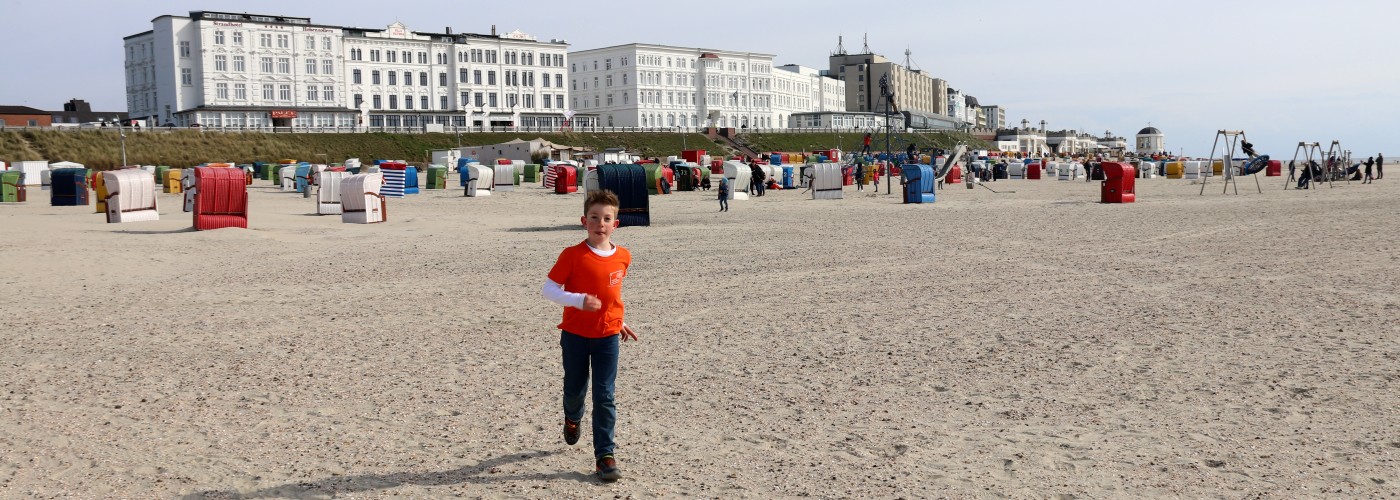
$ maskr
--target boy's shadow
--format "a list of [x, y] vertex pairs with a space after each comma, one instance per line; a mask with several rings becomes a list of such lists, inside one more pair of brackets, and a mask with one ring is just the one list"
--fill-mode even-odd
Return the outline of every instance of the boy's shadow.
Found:
[[510, 475], [492, 473], [498, 467], [535, 458], [542, 458], [559, 453], [559, 451], [536, 451], [499, 457], [452, 470], [429, 472], [405, 472], [328, 478], [314, 482], [299, 482], [284, 484], [246, 493], [228, 490], [223, 491], [211, 490], [188, 494], [181, 498], [188, 500], [215, 498], [301, 498], [311, 496], [339, 495], [358, 492], [392, 489], [403, 485], [440, 486], [469, 483], [474, 484], [496, 484], [520, 481], [547, 481], [557, 479], [570, 479], [585, 483], [597, 483], [593, 475], [577, 471], [548, 473], [529, 473]]

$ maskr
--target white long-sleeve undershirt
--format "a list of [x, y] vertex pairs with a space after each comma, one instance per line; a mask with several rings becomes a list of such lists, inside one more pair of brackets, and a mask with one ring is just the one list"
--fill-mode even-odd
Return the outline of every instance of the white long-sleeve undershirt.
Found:
[[[542, 288], [541, 293], [543, 297], [552, 302], [564, 307], [571, 307], [582, 310], [587, 294], [567, 292], [562, 285], [547, 278]], [[604, 258], [612, 256], [617, 250], [615, 243], [610, 250], [601, 250], [588, 246], [591, 251], [597, 255]]]

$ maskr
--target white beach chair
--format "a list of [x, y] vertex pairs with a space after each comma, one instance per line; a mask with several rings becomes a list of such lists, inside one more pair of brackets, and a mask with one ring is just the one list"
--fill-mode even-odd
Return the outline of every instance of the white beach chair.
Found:
[[104, 184], [108, 193], [106, 203], [106, 215], [108, 223], [117, 223], [159, 220], [157, 201], [156, 186], [153, 176], [142, 169], [123, 169], [102, 172]]
[[342, 214], [341, 193], [342, 182], [352, 174], [347, 172], [333, 171], [321, 171], [317, 176], [317, 215], [326, 215]]
[[387, 218], [387, 206], [384, 197], [379, 193], [383, 183], [383, 178], [381, 174], [357, 174], [342, 179], [340, 188], [342, 213], [342, 222], [364, 224], [384, 222]]

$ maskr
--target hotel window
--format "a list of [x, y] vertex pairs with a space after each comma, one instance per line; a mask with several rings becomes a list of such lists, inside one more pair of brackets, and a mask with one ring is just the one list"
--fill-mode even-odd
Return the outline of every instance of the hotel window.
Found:
[[334, 87], [328, 85], [322, 87], [322, 100], [327, 101], [334, 101]]
[[380, 61], [380, 50], [376, 49], [370, 51], [370, 62], [376, 62]]
[[607, 58], [609, 59], [605, 59], [605, 70], [611, 70], [612, 68], [612, 58]]
[[246, 85], [242, 83], [238, 83], [234, 85], [234, 99], [242, 101], [247, 100], [247, 92]]
[[358, 110], [364, 101], [363, 94], [353, 94], [354, 103], [354, 107]]
[[486, 51], [486, 63], [497, 63], [497, 51], [493, 50], [488, 50], [490, 51]]
[[214, 44], [221, 45], [225, 44], [225, 32], [221, 30], [216, 30], [214, 34]]
[[274, 100], [274, 86], [271, 84], [263, 84], [263, 100], [270, 101]]
[[563, 77], [562, 73], [560, 74], [556, 74], [555, 77], [555, 86], [558, 87], [562, 88], [563, 87], [562, 82], [562, 77]]
[[561, 93], [555, 96], [556, 103], [556, 107], [560, 109], [564, 109], [564, 97]]
[[534, 101], [534, 94], [525, 94], [523, 97], [523, 107], [528, 108], [535, 108]]
[[398, 97], [399, 96], [395, 95], [388, 96], [389, 109], [398, 109]]
[[606, 97], [606, 104], [609, 106], [613, 106], [614, 102], [613, 94], [609, 93]]
[[277, 48], [290, 48], [290, 35], [283, 34], [279, 34], [277, 37]]
[[484, 107], [485, 102], [484, 99], [484, 94], [480, 92], [476, 92], [474, 95], [474, 105], [478, 107]]
[[555, 62], [554, 66], [559, 67], [563, 67], [564, 63], [564, 55], [560, 54], [554, 55]]
[[495, 85], [496, 83], [496, 72], [494, 71], [488, 71], [488, 84], [491, 85]]
[[420, 108], [425, 110], [429, 109], [429, 96], [420, 96]]
[[440, 96], [440, 109], [445, 110], [447, 110], [449, 106], [448, 103], [448, 97], [446, 96]]
[[316, 101], [318, 96], [317, 89], [313, 86], [307, 86], [307, 101]]
[[403, 74], [404, 85], [409, 86], [414, 85], [413, 73], [409, 71], [405, 71]]
[[223, 55], [215, 55], [215, 71], [227, 71], [227, 56]]
[[232, 33], [232, 41], [233, 45], [239, 45], [239, 46], [243, 45], [243, 33], [240, 31], [236, 31]]
[[316, 40], [315, 36], [309, 35], [306, 38], [306, 49], [311, 50], [316, 50]]
[[245, 72], [245, 61], [244, 56], [240, 55], [234, 55], [233, 58], [233, 70], [236, 72]]
[[606, 81], [606, 86], [611, 87], [613, 84], [613, 77], [610, 73], [606, 76], [605, 83]]
[[192, 85], [192, 73], [191, 69], [187, 68], [181, 68], [181, 78], [182, 84], [187, 86]]
[[179, 44], [179, 51], [180, 57], [184, 58], [188, 58], [190, 55], [190, 41], [180, 41]]
[[405, 63], [410, 63], [413, 61], [412, 56], [412, 51], [402, 51], [402, 61]]
[[498, 107], [497, 93], [491, 91], [488, 96], [489, 107], [493, 108]]
[[315, 59], [306, 59], [306, 74], [316, 74], [317, 64]]
[[544, 74], [542, 79], [543, 81], [543, 87], [550, 87], [551, 85], [551, 81], [548, 74]]
[[444, 72], [439, 72], [439, 86], [445, 87], [448, 85], [447, 80], [447, 74]]
[[459, 69], [459, 83], [467, 83], [467, 69]]
[[286, 101], [292, 100], [291, 85], [284, 84], [279, 86], [279, 100]]
[[541, 98], [543, 108], [548, 109], [552, 109], [550, 96], [546, 95]]
[[627, 86], [628, 82], [628, 73], [623, 73], [622, 76], [622, 84]]
[[322, 36], [322, 46], [323, 50], [332, 50], [332, 38], [329, 36]]
[[428, 72], [419, 72], [419, 77], [420, 85], [425, 86], [429, 85]]
[[379, 85], [381, 83], [380, 76], [380, 70], [372, 70], [371, 75], [371, 84], [375, 85]]
[[418, 63], [421, 64], [428, 64], [427, 57], [427, 53], [425, 52], [419, 52], [418, 55]]
[[323, 74], [329, 75], [334, 74], [334, 67], [333, 60], [329, 59], [324, 60], [322, 65], [323, 69]]
[[372, 99], [372, 105], [373, 109], [382, 109], [382, 96], [378, 95], [374, 95]]
[[352, 72], [352, 84], [362, 84], [362, 70], [358, 69], [354, 69]]
[[412, 96], [406, 95], [404, 98], [404, 105], [405, 109], [409, 109], [410, 110], [414, 109], [414, 101]]
[[[388, 62], [397, 62], [397, 52], [390, 50], [385, 52], [385, 60]], [[390, 108], [393, 109], [395, 108]]]
[[[479, 70], [473, 70], [473, 83], [477, 85], [482, 84], [482, 72]], [[463, 70], [464, 72], [467, 70]], [[465, 77], [464, 80], [465, 82]]]
[[397, 73], [394, 71], [387, 71], [387, 84], [391, 86], [397, 85]]
[[216, 95], [217, 99], [228, 99], [229, 94], [228, 89], [228, 83], [216, 83]]

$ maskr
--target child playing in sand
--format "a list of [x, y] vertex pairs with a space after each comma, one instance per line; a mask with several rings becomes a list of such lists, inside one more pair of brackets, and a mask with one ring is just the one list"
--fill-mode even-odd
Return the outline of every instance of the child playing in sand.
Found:
[[614, 428], [616, 421], [614, 394], [621, 340], [638, 340], [637, 334], [623, 322], [624, 305], [621, 299], [621, 285], [632, 260], [627, 249], [614, 245], [609, 238], [618, 225], [619, 200], [611, 191], [590, 191], [586, 198], [581, 223], [587, 230], [587, 240], [562, 250], [541, 291], [547, 299], [564, 307], [560, 342], [564, 375], [563, 407], [564, 411], [563, 433], [566, 444], [573, 445], [579, 440], [585, 398], [592, 369], [592, 433], [597, 474], [600, 479], [611, 482], [621, 478], [614, 455]]

